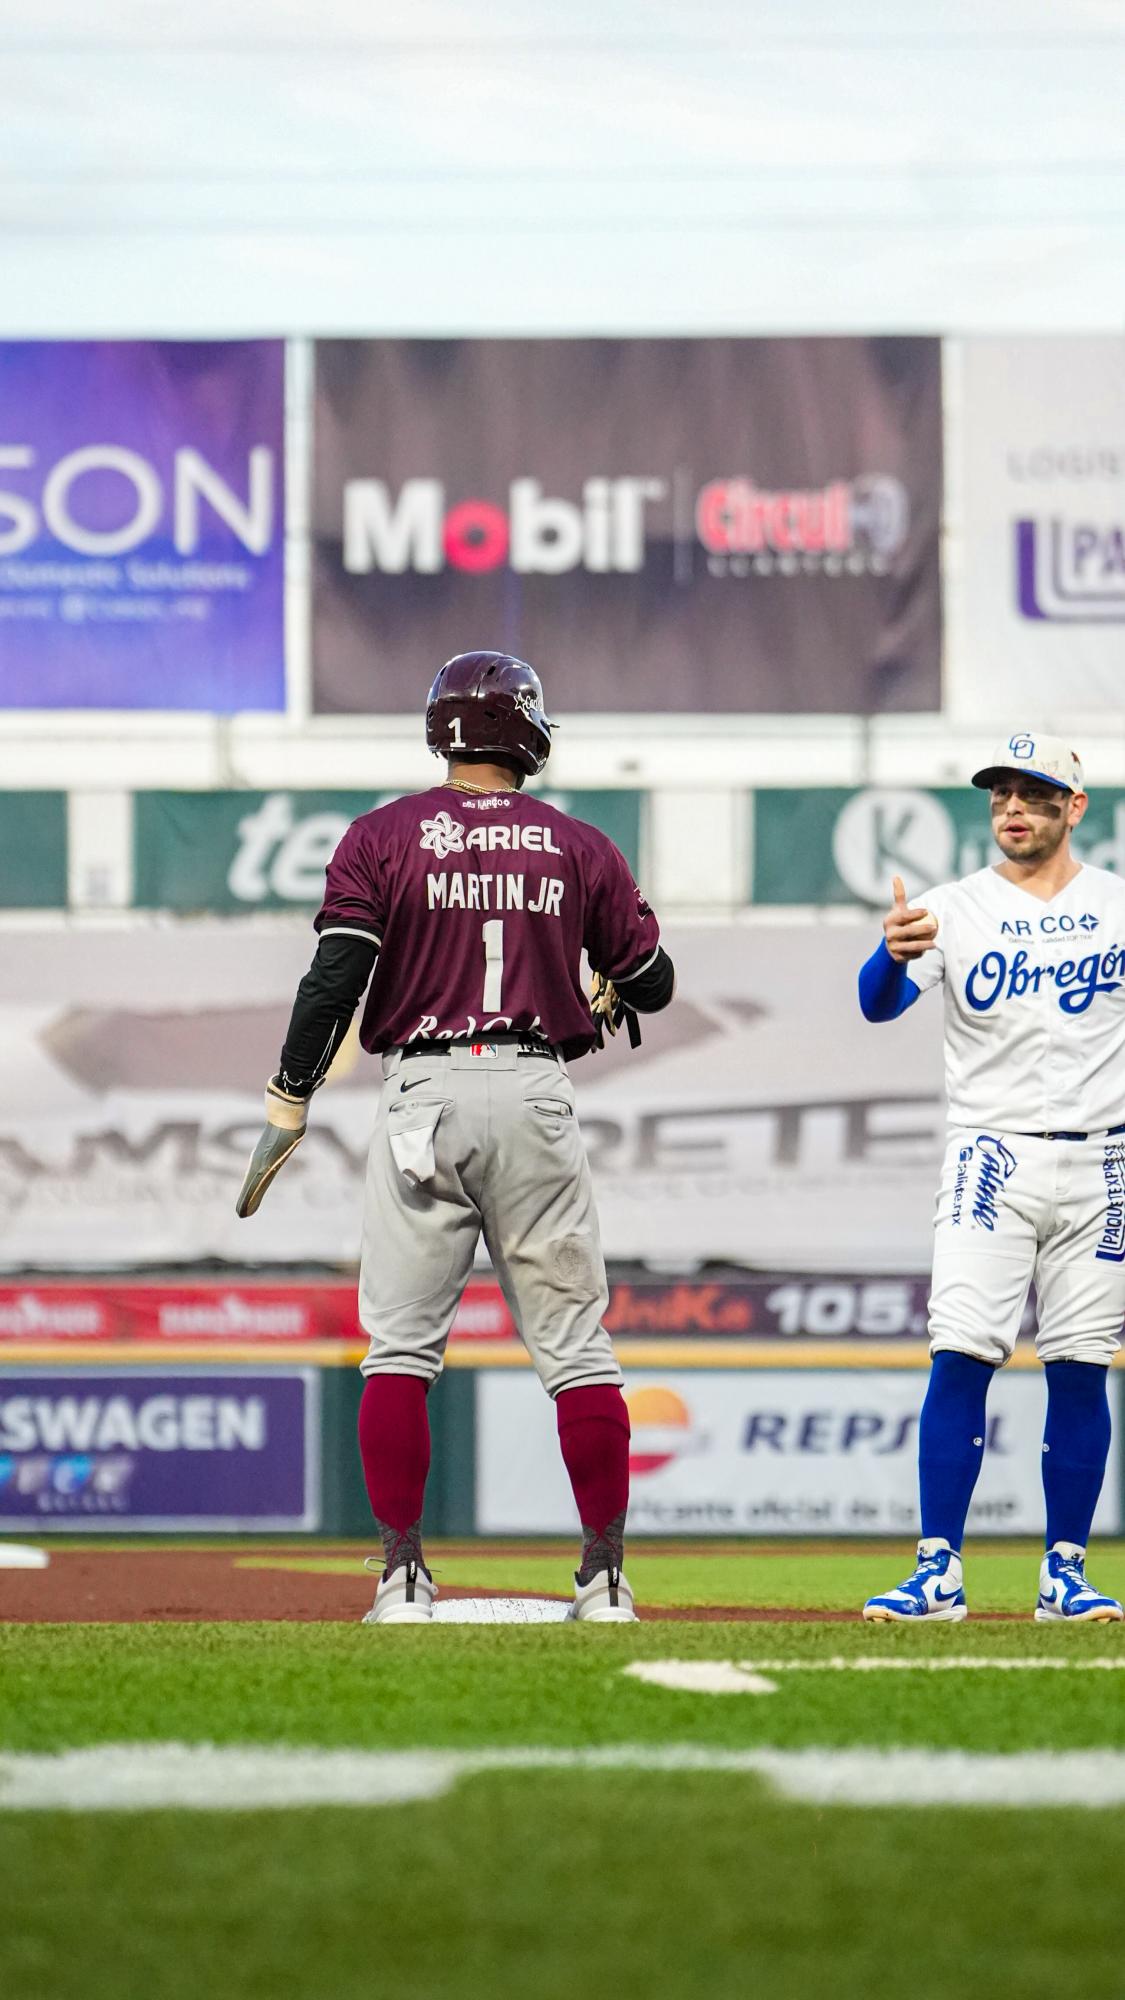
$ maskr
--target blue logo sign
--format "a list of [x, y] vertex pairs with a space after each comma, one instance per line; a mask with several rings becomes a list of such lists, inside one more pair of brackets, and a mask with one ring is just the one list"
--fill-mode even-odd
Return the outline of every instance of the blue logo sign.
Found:
[[1125, 528], [1119, 523], [1077, 522], [1053, 518], [1043, 521], [1024, 519], [1015, 522], [1017, 605], [1022, 616], [1030, 620], [1069, 623], [1125, 622]]

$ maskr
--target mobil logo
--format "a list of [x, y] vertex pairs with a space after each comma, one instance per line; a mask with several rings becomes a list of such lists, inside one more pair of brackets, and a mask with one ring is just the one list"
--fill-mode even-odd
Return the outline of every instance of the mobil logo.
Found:
[[592, 477], [585, 479], [578, 502], [547, 494], [536, 477], [517, 477], [511, 482], [505, 506], [490, 498], [470, 497], [450, 501], [444, 482], [433, 478], [410, 478], [395, 492], [382, 480], [363, 478], [345, 483], [343, 561], [349, 573], [435, 574], [449, 568], [467, 573], [486, 573], [506, 566], [517, 573], [559, 574], [577, 569], [595, 573], [633, 573], [645, 567], [646, 508], [665, 499], [667, 481], [646, 476]]
[[697, 1453], [705, 1447], [706, 1440], [695, 1424], [689, 1406], [678, 1392], [663, 1385], [634, 1389], [625, 1395], [632, 1433], [629, 1464], [631, 1476], [642, 1476], [654, 1473], [685, 1456]]

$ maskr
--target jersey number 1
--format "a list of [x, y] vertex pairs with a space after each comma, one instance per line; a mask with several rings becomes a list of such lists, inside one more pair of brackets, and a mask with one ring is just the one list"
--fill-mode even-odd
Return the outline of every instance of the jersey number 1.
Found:
[[504, 957], [503, 923], [501, 919], [492, 919], [485, 922], [482, 927], [485, 958], [485, 974], [483, 994], [483, 1007], [485, 1014], [499, 1014], [502, 1009], [502, 990]]

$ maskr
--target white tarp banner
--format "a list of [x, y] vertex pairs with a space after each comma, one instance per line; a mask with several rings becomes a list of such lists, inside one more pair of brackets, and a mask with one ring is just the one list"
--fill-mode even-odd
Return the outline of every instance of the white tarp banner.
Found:
[[1121, 711], [1125, 666], [1125, 338], [1076, 336], [979, 339], [958, 343], [960, 404], [950, 457], [949, 524], [959, 556], [960, 618], [952, 598], [949, 639], [950, 703], [958, 721], [1025, 728], [1048, 722], [1053, 715]]
[[[366, 1055], [315, 1095], [307, 1138], [250, 1220], [237, 1220], [233, 1204], [263, 1119], [262, 1086], [276, 1064], [295, 987], [312, 954], [308, 926], [281, 917], [20, 934], [0, 963], [0, 1268], [93, 1269], [217, 1258], [245, 1263], [346, 1262], [359, 1253], [362, 1177], [381, 1073]], [[607, 1256], [685, 1263], [713, 1258], [794, 1271], [918, 1272], [927, 1269], [942, 1125], [940, 1004], [927, 999], [900, 1022], [873, 1028], [858, 1013], [855, 972], [880, 933], [869, 923], [671, 928], [666, 935], [680, 982], [672, 1008], [645, 1023], [643, 1047], [630, 1051], [625, 1036], [574, 1066], [581, 1119], [591, 1157]]]
[[[922, 1371], [752, 1371], [737, 1373], [679, 1372], [630, 1374], [626, 1392], [632, 1427], [629, 1534], [828, 1534], [917, 1536], [917, 1421], [928, 1379]], [[577, 1517], [557, 1446], [554, 1410], [534, 1376], [514, 1371], [483, 1372], [477, 1377], [476, 1528], [482, 1533], [561, 1533], [575, 1530]], [[1042, 1532], [1041, 1444], [1046, 1395], [1040, 1374], [1008, 1374], [993, 1382], [989, 1399], [987, 1452], [969, 1520], [969, 1531], [993, 1535]], [[1097, 1533], [1117, 1533], [1121, 1517], [1117, 1482], [1110, 1474], [1094, 1521]]]

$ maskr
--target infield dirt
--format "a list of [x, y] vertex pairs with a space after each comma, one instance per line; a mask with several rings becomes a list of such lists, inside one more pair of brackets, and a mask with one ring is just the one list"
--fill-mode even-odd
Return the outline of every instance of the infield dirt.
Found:
[[[252, 1622], [273, 1621], [354, 1623], [362, 1617], [373, 1595], [373, 1582], [354, 1549], [317, 1548], [318, 1557], [355, 1561], [355, 1574], [321, 1573], [310, 1567], [308, 1545], [293, 1553], [293, 1568], [285, 1567], [286, 1550], [270, 1546], [257, 1557], [240, 1550], [82, 1548], [54, 1550], [47, 1570], [0, 1572], [0, 1619], [13, 1623]], [[737, 1605], [650, 1608], [643, 1615], [655, 1620], [851, 1622], [852, 1612]], [[440, 1585], [443, 1598], [508, 1596], [508, 1590], [491, 1588], [483, 1561], [481, 1584]], [[527, 1591], [527, 1595], [563, 1598], [567, 1593]], [[502, 1545], [489, 1551], [492, 1557], [515, 1553]]]

